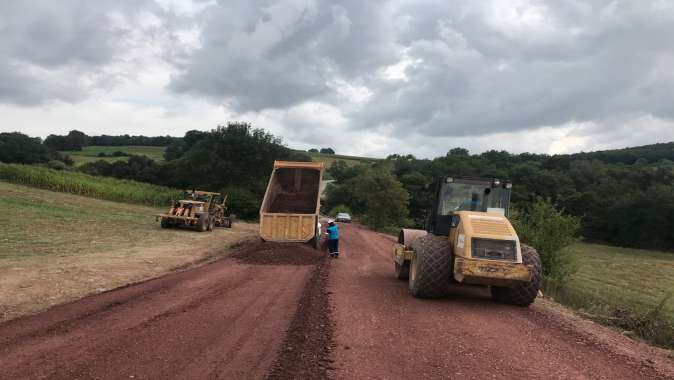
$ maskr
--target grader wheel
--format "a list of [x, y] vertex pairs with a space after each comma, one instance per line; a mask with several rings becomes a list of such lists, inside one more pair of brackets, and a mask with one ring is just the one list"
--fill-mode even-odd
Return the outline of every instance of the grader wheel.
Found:
[[542, 276], [542, 266], [538, 252], [531, 246], [521, 245], [523, 263], [527, 265], [532, 265], [532, 279], [528, 282], [522, 282], [511, 288], [492, 286], [491, 293], [493, 299], [499, 302], [523, 307], [528, 306], [534, 301], [541, 286]]
[[414, 252], [410, 265], [409, 280], [409, 290], [413, 296], [421, 298], [438, 298], [444, 296], [449, 282], [452, 269], [452, 253], [448, 237], [436, 236], [431, 234], [417, 238], [412, 242], [411, 247]]
[[204, 232], [208, 230], [209, 224], [209, 219], [210, 219], [208, 214], [201, 214], [199, 217], [198, 225], [198, 229], [200, 232]]
[[161, 228], [170, 228], [172, 224], [168, 218], [162, 218], [160, 224]]

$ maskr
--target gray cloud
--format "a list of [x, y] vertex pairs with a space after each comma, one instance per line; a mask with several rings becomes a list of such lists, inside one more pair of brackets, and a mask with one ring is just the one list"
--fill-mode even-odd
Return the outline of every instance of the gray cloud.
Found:
[[[172, 84], [173, 90], [206, 96], [226, 103], [241, 112], [286, 108], [308, 101], [318, 101], [340, 107], [354, 129], [367, 129], [390, 124], [399, 136], [411, 130], [434, 136], [478, 135], [548, 126], [560, 126], [570, 122], [600, 121], [622, 115], [631, 118], [641, 115], [672, 118], [670, 103], [674, 80], [670, 70], [674, 52], [674, 10], [664, 2], [623, 1], [520, 1], [505, 7], [496, 2], [454, 1], [395, 1], [370, 3], [342, 1], [326, 3], [289, 1], [274, 7], [265, 2], [248, 2], [242, 7], [234, 7], [223, 1], [209, 9], [203, 35], [203, 48], [189, 60]], [[335, 95], [334, 80], [366, 87], [372, 95], [365, 102], [356, 104]], [[411, 62], [404, 70], [406, 80], [386, 80], [379, 73], [404, 58]]]
[[[176, 104], [184, 104], [184, 109], [206, 109], [225, 118], [256, 121], [295, 144], [320, 145], [332, 135], [338, 150], [363, 154], [408, 148], [421, 155], [441, 153], [447, 146], [463, 145], [478, 151], [500, 143], [512, 150], [563, 151], [658, 141], [672, 137], [674, 82], [674, 4], [667, 1], [618, 0], [515, 0], [508, 2], [493, 0], [346, 0], [324, 1], [316, 0], [186, 1], [175, 7], [170, 0], [75, 0], [54, 2], [33, 0], [0, 3], [0, 103], [29, 107], [57, 100], [71, 104], [96, 97], [113, 110], [120, 103], [132, 103], [150, 113], [177, 114]], [[643, 129], [649, 133], [630, 139], [632, 129]], [[542, 147], [531, 143], [551, 134]]]
[[129, 27], [138, 21], [135, 17], [142, 11], [154, 9], [155, 5], [149, 1], [96, 1], [78, 0], [53, 2], [49, 1], [30, 0], [0, 2], [0, 82], [0, 100], [10, 103], [29, 105], [51, 100], [75, 101], [85, 99], [92, 81], [105, 82], [102, 78], [93, 78], [107, 64], [115, 60], [118, 54], [128, 47]]

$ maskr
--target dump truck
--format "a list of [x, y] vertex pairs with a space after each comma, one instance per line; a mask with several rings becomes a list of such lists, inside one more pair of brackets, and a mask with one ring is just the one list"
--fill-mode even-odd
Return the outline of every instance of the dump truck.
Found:
[[226, 202], [227, 198], [226, 194], [220, 201], [220, 193], [210, 192], [204, 191], [188, 190], [183, 192], [183, 199], [176, 201], [172, 201], [168, 212], [160, 214], [156, 217], [160, 222], [162, 228], [167, 228], [181, 226], [190, 226], [195, 227], [200, 231], [212, 231], [214, 227], [220, 227], [231, 228], [232, 224], [232, 219], [227, 213]]
[[424, 230], [402, 229], [398, 236], [398, 243], [394, 245], [393, 255], [396, 278], [408, 281], [409, 293], [418, 298], [433, 298], [445, 296], [449, 283], [486, 286], [490, 288], [492, 298], [500, 302], [522, 306], [528, 306], [535, 300], [541, 285], [542, 268], [539, 256], [535, 249], [520, 243], [517, 233], [508, 219], [510, 198], [512, 186], [511, 182], [502, 182], [495, 178], [459, 177], [447, 177], [436, 180], [435, 195], [426, 226]]
[[275, 161], [262, 204], [260, 211], [260, 236], [264, 241], [283, 242], [306, 242], [318, 249], [320, 243], [319, 213], [320, 205], [320, 199], [319, 195], [324, 166], [323, 162], [305, 162]]

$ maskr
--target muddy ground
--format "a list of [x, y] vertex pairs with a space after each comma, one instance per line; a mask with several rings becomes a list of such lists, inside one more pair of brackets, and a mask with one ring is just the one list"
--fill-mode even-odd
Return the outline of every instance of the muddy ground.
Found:
[[329, 259], [304, 245], [259, 243], [247, 246], [228, 257], [203, 266], [90, 297], [0, 325], [0, 378], [238, 378], [392, 378], [462, 378], [481, 379], [504, 378], [561, 379], [674, 379], [674, 362], [661, 350], [654, 349], [611, 330], [580, 320], [543, 300], [528, 309], [495, 304], [480, 289], [458, 290], [443, 300], [421, 300], [410, 297], [405, 283], [394, 279], [391, 249], [393, 238], [374, 233], [356, 225], [342, 225], [341, 258]]

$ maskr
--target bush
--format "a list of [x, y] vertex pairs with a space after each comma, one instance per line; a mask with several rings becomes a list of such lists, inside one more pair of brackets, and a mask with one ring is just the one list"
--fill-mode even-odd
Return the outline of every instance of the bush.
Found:
[[352, 212], [350, 208], [344, 205], [339, 205], [334, 207], [328, 212], [328, 216], [334, 217], [339, 213], [347, 213], [352, 216]]
[[261, 204], [261, 198], [252, 192], [248, 190], [239, 187], [231, 186], [222, 190], [221, 193], [228, 196], [226, 205], [230, 213], [234, 214], [239, 218], [247, 220], [253, 220], [258, 218]]
[[572, 253], [562, 249], [575, 242], [581, 226], [579, 218], [567, 215], [555, 209], [554, 205], [548, 201], [539, 198], [525, 212], [518, 212], [514, 210], [511, 216], [512, 221], [521, 241], [536, 248], [540, 255], [543, 266], [543, 273], [546, 285], [555, 287], [563, 285], [570, 275], [578, 269]]
[[394, 176], [387, 172], [382, 170], [368, 170], [354, 178], [355, 197], [366, 204], [366, 212], [362, 219], [365, 224], [374, 229], [378, 230], [386, 226], [399, 226], [405, 223], [408, 213], [407, 204], [408, 206], [409, 195], [402, 185]]
[[60, 161], [55, 160], [51, 160], [47, 163], [47, 167], [54, 170], [65, 170], [67, 167], [65, 163]]

